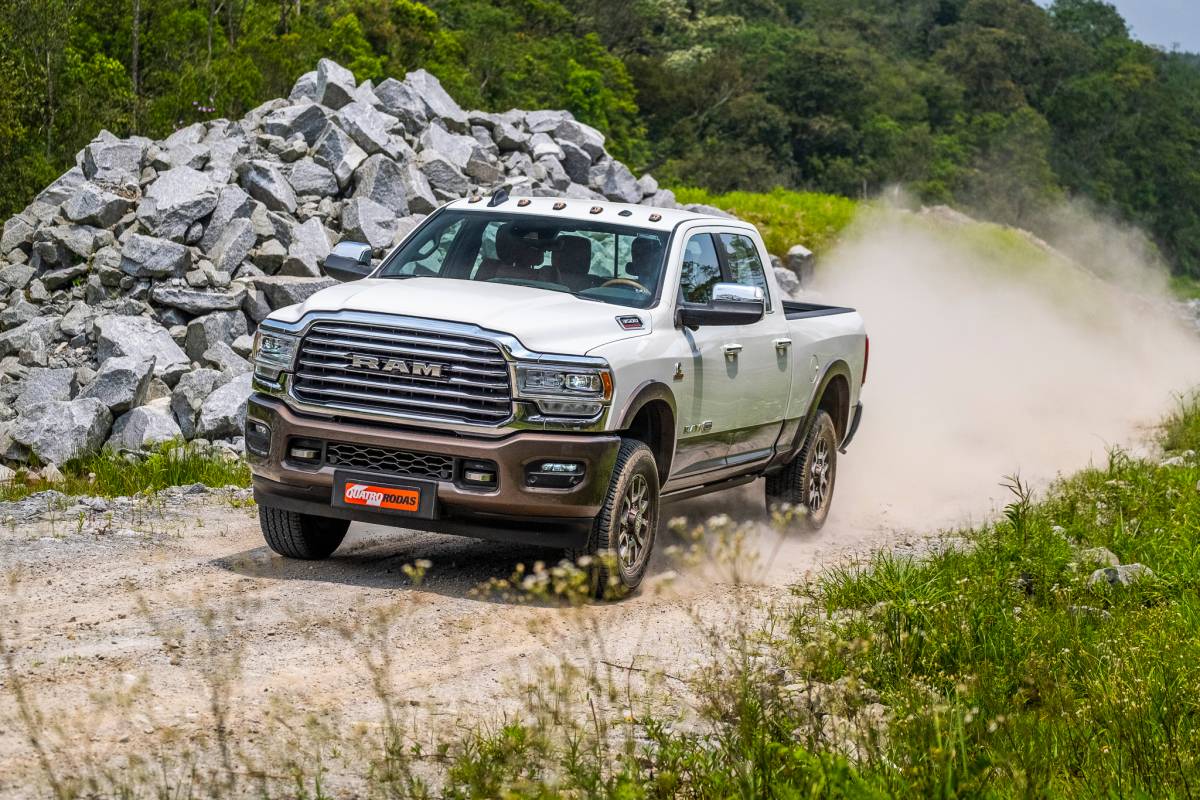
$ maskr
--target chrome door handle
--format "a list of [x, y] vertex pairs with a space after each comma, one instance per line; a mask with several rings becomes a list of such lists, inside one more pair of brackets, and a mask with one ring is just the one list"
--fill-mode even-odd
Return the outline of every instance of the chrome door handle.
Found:
[[777, 351], [782, 351], [787, 350], [791, 345], [793, 341], [789, 338], [780, 338], [773, 341], [774, 346]]
[[731, 343], [723, 346], [723, 350], [727, 358], [736, 358], [743, 348], [742, 344]]

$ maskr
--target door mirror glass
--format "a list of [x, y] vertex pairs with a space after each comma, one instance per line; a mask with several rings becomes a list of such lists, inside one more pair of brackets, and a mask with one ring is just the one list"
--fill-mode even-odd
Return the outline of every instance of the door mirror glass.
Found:
[[369, 244], [350, 241], [343, 241], [334, 246], [324, 261], [324, 270], [326, 274], [341, 282], [357, 280], [365, 277], [373, 271], [372, 261], [372, 250]]

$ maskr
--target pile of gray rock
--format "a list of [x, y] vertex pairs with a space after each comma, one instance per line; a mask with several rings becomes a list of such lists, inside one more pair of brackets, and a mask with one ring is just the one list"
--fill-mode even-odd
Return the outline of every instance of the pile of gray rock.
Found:
[[161, 141], [101, 133], [77, 155], [77, 165], [44, 190], [24, 211], [4, 222], [0, 251], [0, 460], [57, 464], [105, 446], [132, 452], [174, 438], [217, 440], [237, 451], [250, 387], [250, 353], [254, 328], [270, 311], [302, 300], [332, 282], [320, 268], [333, 243], [345, 238], [368, 242], [380, 256], [442, 202], [504, 186], [513, 194], [558, 195], [676, 207], [675, 197], [648, 175], [638, 178], [605, 151], [605, 136], [564, 111], [469, 112], [459, 107], [434, 77], [422, 69], [378, 84], [358, 84], [348, 69], [324, 59], [316, 70], [301, 77], [288, 98], [269, 101], [239, 119], [190, 124]]

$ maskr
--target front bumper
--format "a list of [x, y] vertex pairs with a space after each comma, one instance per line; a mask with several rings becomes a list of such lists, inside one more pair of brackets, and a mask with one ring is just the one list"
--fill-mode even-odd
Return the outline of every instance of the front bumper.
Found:
[[[248, 404], [247, 418], [267, 425], [271, 434], [264, 453], [248, 452], [258, 503], [313, 514], [488, 538], [539, 543], [556, 543], [554, 533], [575, 535], [588, 528], [603, 502], [621, 439], [617, 435], [593, 434], [518, 433], [499, 439], [476, 439], [448, 433], [435, 433], [301, 415], [290, 409], [282, 400], [254, 394]], [[322, 457], [318, 463], [300, 464], [287, 457], [292, 439], [387, 448], [454, 459], [455, 463], [494, 462], [497, 476], [495, 487], [468, 487], [460, 480], [461, 470], [456, 466], [452, 479], [436, 479], [438, 513], [434, 520], [422, 520], [381, 513], [332, 507], [331, 498], [335, 468]], [[574, 487], [555, 489], [527, 485], [526, 468], [534, 462], [555, 459], [582, 462], [585, 469], [582, 480]], [[430, 477], [383, 470], [368, 470], [383, 477]]]

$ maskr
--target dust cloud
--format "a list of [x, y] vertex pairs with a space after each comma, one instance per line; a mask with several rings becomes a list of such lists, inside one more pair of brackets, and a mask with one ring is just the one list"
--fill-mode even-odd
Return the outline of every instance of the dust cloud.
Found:
[[880, 208], [866, 213], [820, 266], [812, 295], [860, 309], [871, 337], [870, 369], [863, 396], [866, 412], [857, 440], [840, 462], [836, 497], [827, 531], [859, 533], [863, 528], [926, 531], [982, 521], [1007, 501], [1002, 478], [1015, 472], [1041, 486], [1056, 475], [1106, 460], [1108, 448], [1146, 445], [1152, 425], [1200, 380], [1200, 338], [1178, 318], [1166, 294], [1164, 275], [1141, 238], [1098, 221], [1079, 208], [1061, 213], [1062, 231], [1074, 233], [1066, 243], [1087, 269], [1024, 233], [966, 221], [949, 212], [922, 215]]

